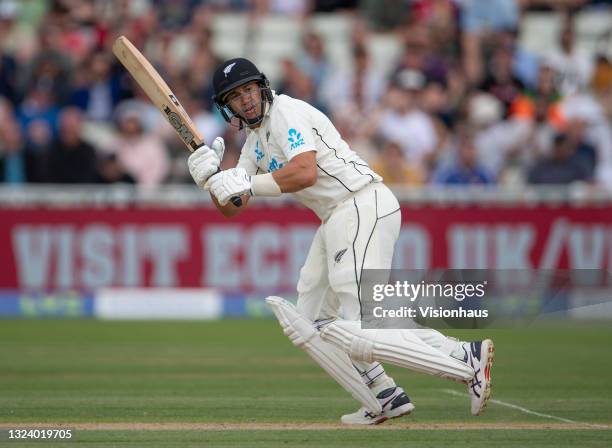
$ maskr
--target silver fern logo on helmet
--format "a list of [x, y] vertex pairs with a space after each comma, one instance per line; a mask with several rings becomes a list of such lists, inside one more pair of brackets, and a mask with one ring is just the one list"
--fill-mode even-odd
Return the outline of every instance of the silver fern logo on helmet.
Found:
[[226, 79], [232, 69], [236, 64], [235, 62], [231, 64], [224, 68], [223, 72], [223, 74], [224, 72]]

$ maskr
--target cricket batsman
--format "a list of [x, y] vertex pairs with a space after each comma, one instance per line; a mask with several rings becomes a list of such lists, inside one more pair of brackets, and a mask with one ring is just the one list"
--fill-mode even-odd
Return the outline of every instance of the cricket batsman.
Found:
[[[381, 361], [464, 383], [468, 386], [472, 414], [479, 415], [489, 399], [491, 384], [490, 373], [494, 348], [491, 340], [465, 342], [450, 338], [433, 329], [389, 330], [361, 330], [360, 293], [361, 272], [365, 269], [391, 269], [394, 246], [399, 234], [401, 221], [400, 206], [395, 196], [378, 175], [345, 142], [329, 119], [321, 112], [303, 101], [274, 93], [267, 78], [250, 60], [236, 57], [221, 64], [213, 75], [214, 103], [227, 123], [246, 129], [247, 137], [236, 167], [218, 172], [224, 149], [224, 140], [218, 136], [210, 146], [203, 146], [190, 156], [188, 162], [190, 172], [197, 185], [211, 193], [215, 205], [224, 216], [233, 217], [244, 211], [252, 198], [292, 193], [299, 202], [313, 211], [321, 221], [302, 269], [297, 287], [298, 299], [296, 306], [279, 297], [268, 297], [266, 301], [272, 309], [285, 333], [295, 345], [302, 349], [361, 404], [360, 410], [341, 417], [342, 423], [368, 425], [409, 414], [415, 407], [408, 396], [385, 371]], [[234, 205], [235, 197], [241, 197], [242, 206]]]

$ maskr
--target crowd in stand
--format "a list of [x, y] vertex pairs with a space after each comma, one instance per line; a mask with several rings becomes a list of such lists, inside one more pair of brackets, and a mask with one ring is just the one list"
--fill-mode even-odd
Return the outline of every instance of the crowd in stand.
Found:
[[[167, 80], [210, 144], [215, 135], [225, 136], [227, 148], [223, 168], [235, 165], [245, 135], [238, 130], [227, 126], [211, 102], [211, 73], [223, 58], [213, 50], [213, 22], [217, 13], [242, 10], [253, 22], [272, 14], [292, 15], [303, 23], [301, 48], [294, 58], [281, 59], [281, 77], [272, 87], [277, 92], [304, 99], [328, 114], [348, 143], [391, 184], [413, 185], [440, 184], [497, 184], [505, 186], [583, 182], [597, 187], [612, 188], [612, 63], [609, 46], [600, 52], [586, 53], [576, 46], [575, 14], [586, 9], [610, 12], [607, 2], [576, 0], [402, 0], [391, 2], [368, 1], [260, 0], [54, 0], [31, 2], [0, 0], [0, 182], [5, 184], [46, 183], [133, 183], [146, 186], [190, 182], [184, 147], [156, 109], [113, 58], [110, 48], [115, 37], [124, 33], [143, 51]], [[353, 21], [350, 46], [352, 65], [337, 67], [326, 52], [325, 40], [306, 24], [313, 13], [344, 14]], [[521, 22], [525, 12], [536, 10], [562, 12], [563, 22], [557, 45], [544, 55], [534, 55], [520, 45]], [[368, 41], [375, 32], [395, 36], [401, 43], [401, 54], [386, 73], [375, 66]]]

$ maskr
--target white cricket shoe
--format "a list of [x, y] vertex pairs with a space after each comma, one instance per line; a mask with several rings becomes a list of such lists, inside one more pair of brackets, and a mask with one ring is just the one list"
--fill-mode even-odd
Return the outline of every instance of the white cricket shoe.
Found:
[[475, 373], [474, 377], [468, 382], [468, 391], [471, 397], [471, 411], [472, 415], [479, 415], [484, 409], [491, 394], [491, 370], [494, 354], [494, 346], [493, 341], [489, 339], [477, 342], [465, 343], [463, 347], [467, 355], [466, 363], [474, 369]]
[[411, 403], [410, 399], [401, 387], [395, 386], [384, 390], [377, 395], [377, 399], [381, 402], [382, 412], [379, 414], [373, 414], [363, 407], [354, 413], [344, 415], [340, 418], [342, 423], [350, 425], [377, 425], [389, 419], [397, 418], [408, 414], [414, 410], [415, 406]]

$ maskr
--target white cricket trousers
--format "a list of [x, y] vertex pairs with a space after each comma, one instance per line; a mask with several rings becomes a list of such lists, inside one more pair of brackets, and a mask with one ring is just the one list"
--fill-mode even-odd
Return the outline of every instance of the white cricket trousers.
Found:
[[393, 193], [383, 183], [373, 183], [366, 186], [342, 202], [336, 207], [327, 221], [321, 224], [316, 233], [304, 265], [301, 271], [297, 288], [298, 294], [297, 310], [305, 317], [313, 321], [339, 317], [351, 321], [361, 320], [360, 293], [360, 284], [362, 269], [391, 269], [394, 247], [399, 234], [401, 222], [400, 206]]
[[[382, 182], [368, 185], [338, 205], [334, 210], [329, 219], [318, 228], [301, 272], [297, 288], [298, 292], [297, 310], [304, 317], [314, 322], [320, 321], [322, 325], [327, 321], [337, 318], [353, 321], [361, 320], [360, 287], [362, 269], [391, 269], [395, 243], [398, 239], [401, 223], [401, 215], [399, 203], [392, 192]], [[447, 337], [434, 329], [416, 329], [411, 331], [427, 344], [440, 350], [447, 355], [462, 353], [460, 341]], [[365, 383], [369, 385], [385, 373], [383, 367], [378, 363], [369, 363], [353, 360], [354, 366], [360, 373]]]
[[[315, 235], [305, 263], [301, 270], [297, 288], [298, 292], [297, 310], [301, 315], [314, 322], [318, 321], [323, 324], [337, 318], [354, 321], [361, 320], [360, 285], [362, 269], [391, 269], [394, 247], [400, 232], [401, 216], [399, 203], [392, 192], [382, 183], [370, 184], [343, 201], [336, 207], [327, 221], [321, 224]], [[365, 384], [370, 386], [379, 378], [387, 378], [381, 364], [352, 360], [354, 366], [360, 374]]]

